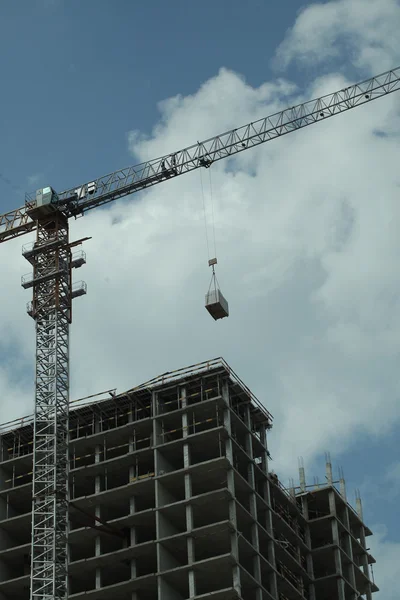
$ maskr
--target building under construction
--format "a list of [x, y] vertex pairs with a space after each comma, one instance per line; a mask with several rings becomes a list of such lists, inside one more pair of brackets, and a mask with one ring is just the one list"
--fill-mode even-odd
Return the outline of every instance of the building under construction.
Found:
[[[176, 600], [185, 599], [232, 600], [340, 600], [371, 599], [376, 588], [370, 569], [374, 560], [366, 547], [366, 537], [372, 533], [362, 521], [360, 508], [357, 513], [347, 502], [343, 490], [337, 488], [328, 469], [326, 485], [307, 488], [304, 482], [287, 490], [270, 470], [267, 435], [272, 425], [272, 416], [221, 358], [159, 377], [127, 392], [98, 401], [89, 400], [72, 403], [70, 415], [70, 520], [69, 543], [69, 598], [79, 600]], [[30, 561], [32, 480], [33, 417], [4, 426], [1, 431], [0, 496], [0, 600], [28, 600], [30, 592]]]

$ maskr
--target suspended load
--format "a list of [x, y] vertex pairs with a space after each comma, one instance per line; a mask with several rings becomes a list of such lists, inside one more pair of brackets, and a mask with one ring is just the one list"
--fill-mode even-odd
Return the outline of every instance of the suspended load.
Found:
[[214, 265], [217, 264], [217, 259], [213, 258], [208, 261], [210, 266], [212, 266], [213, 272], [208, 292], [205, 298], [205, 306], [207, 310], [214, 319], [215, 320], [221, 319], [229, 316], [229, 307], [227, 302], [219, 288], [219, 285], [216, 277]]

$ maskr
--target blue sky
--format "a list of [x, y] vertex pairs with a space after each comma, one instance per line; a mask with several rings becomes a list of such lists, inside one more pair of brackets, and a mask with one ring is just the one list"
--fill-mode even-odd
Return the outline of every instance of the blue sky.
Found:
[[[299, 455], [304, 455], [311, 483], [314, 475], [324, 476], [324, 452], [330, 450], [335, 467], [343, 466], [351, 499], [355, 487], [361, 490], [367, 524], [388, 527], [377, 548], [382, 560], [381, 579], [386, 581], [384, 600], [397, 597], [388, 577], [390, 561], [400, 556], [400, 530], [397, 507], [400, 493], [399, 422], [397, 368], [400, 343], [389, 334], [400, 330], [397, 307], [400, 288], [387, 266], [397, 263], [399, 244], [380, 219], [396, 222], [397, 187], [391, 162], [399, 148], [399, 98], [383, 100], [312, 131], [304, 131], [272, 144], [212, 173], [218, 212], [216, 227], [225, 266], [219, 273], [233, 303], [232, 317], [218, 329], [190, 308], [208, 285], [198, 175], [147, 193], [137, 209], [124, 203], [111, 209], [123, 221], [113, 239], [107, 210], [78, 221], [74, 236], [93, 235], [85, 275], [93, 292], [77, 304], [73, 332], [73, 388], [75, 397], [111, 387], [130, 387], [161, 372], [221, 354], [277, 417], [270, 448], [278, 471], [289, 477]], [[400, 10], [397, 0], [370, 0], [342, 0], [317, 3], [216, 0], [138, 3], [125, 0], [4, 0], [0, 5], [0, 64], [2, 87], [0, 102], [0, 213], [24, 204], [24, 193], [49, 184], [60, 191], [151, 156], [180, 147], [286, 106], [295, 84], [300, 99], [330, 91], [400, 64], [396, 44]], [[23, 382], [22, 370], [32, 374], [34, 351], [33, 325], [23, 312], [28, 293], [19, 290], [19, 277], [29, 269], [19, 255], [24, 239], [1, 246], [0, 273], [5, 291], [0, 307], [7, 320], [2, 327], [2, 392], [26, 413], [32, 394], [31, 375]], [[357, 225], [353, 241], [337, 256], [326, 242], [335, 228], [345, 227], [337, 213], [344, 200], [353, 206]], [[374, 126], [391, 135], [379, 141], [372, 136]], [[177, 339], [188, 330], [191, 336], [184, 349]], [[117, 312], [109, 306], [130, 294]], [[361, 310], [367, 297], [371, 299], [371, 313]], [[3, 417], [18, 416], [9, 403]], [[130, 327], [140, 351], [125, 333]], [[375, 315], [387, 309], [382, 322]]]
[[[132, 159], [127, 150], [126, 134], [131, 128], [149, 132], [158, 118], [157, 102], [176, 94], [191, 95], [222, 66], [241, 72], [251, 84], [258, 85], [268, 77], [270, 59], [285, 29], [291, 24], [297, 1], [285, 1], [285, 10], [273, 9], [260, 0], [253, 2], [253, 11], [243, 10], [243, 3], [238, 0], [207, 1], [190, 3], [184, 1], [140, 3], [120, 0], [114, 3], [104, 0], [72, 1], [45, 0], [2, 1], [0, 8], [0, 40], [1, 70], [3, 81], [1, 135], [8, 142], [0, 149], [1, 174], [24, 189], [29, 183], [29, 177], [40, 174], [55, 187], [64, 189], [74, 184], [130, 164]], [[1, 207], [6, 210], [15, 204], [7, 185], [0, 181]]]

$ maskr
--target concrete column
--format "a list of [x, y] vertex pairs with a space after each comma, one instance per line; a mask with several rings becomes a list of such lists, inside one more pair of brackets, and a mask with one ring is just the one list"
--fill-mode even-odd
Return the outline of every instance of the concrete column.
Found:
[[[345, 583], [344, 585], [341, 557], [339, 548], [335, 548], [334, 552], [335, 570], [336, 574], [339, 575], [337, 580], [337, 584], [338, 600], [345, 600]], [[335, 516], [335, 519], [332, 519], [331, 523], [332, 531], [332, 537], [333, 543], [339, 546], [340, 544], [339, 531], [338, 527], [335, 494], [333, 490], [329, 492], [329, 501], [330, 513]]]
[[265, 425], [261, 425], [260, 428], [260, 439], [262, 446], [263, 444], [264, 449], [262, 457], [262, 461], [260, 466], [263, 471], [267, 474], [268, 472], [268, 454], [267, 433], [267, 429]]
[[[5, 443], [3, 439], [3, 436], [0, 436], [0, 462], [2, 462], [8, 459], [7, 445]], [[14, 438], [15, 440], [15, 435]]]
[[[274, 537], [272, 513], [271, 510], [271, 501], [270, 484], [267, 478], [268, 472], [268, 459], [267, 436], [267, 429], [265, 425], [262, 425], [260, 429], [260, 440], [264, 448], [261, 465], [261, 467], [266, 476], [263, 497], [268, 506], [265, 526], [269, 534]], [[278, 598], [278, 590], [277, 575], [275, 571], [270, 573], [269, 578], [270, 593], [274, 598]], [[275, 544], [273, 540], [268, 541], [268, 556], [267, 558], [271, 565], [276, 569]]]
[[[136, 559], [132, 558], [130, 561], [130, 568], [131, 572], [130, 575], [131, 579], [135, 579], [137, 576], [137, 570]], [[129, 540], [131, 547], [137, 543], [135, 527], [130, 527], [130, 540]], [[130, 514], [135, 514], [135, 497], [130, 497]], [[131, 600], [138, 600], [138, 594], [136, 591], [131, 593]], [[130, 468], [130, 473], [133, 468]]]
[[[101, 567], [97, 567], [95, 573], [95, 588], [99, 590], [102, 586]], [[94, 541], [95, 549], [95, 556], [100, 556], [102, 551], [101, 544], [101, 536], [97, 535]], [[102, 475], [95, 475], [95, 494], [99, 494], [102, 490]], [[99, 445], [95, 445], [95, 464], [101, 462], [101, 455], [102, 447]], [[95, 414], [95, 433], [99, 433], [101, 429], [100, 424], [99, 416]], [[101, 512], [101, 506], [96, 504], [95, 509], [95, 515], [98, 519], [102, 517]]]
[[[12, 510], [10, 514], [8, 499], [8, 494], [4, 495], [0, 499], [0, 520], [6, 519], [15, 516], [12, 514]], [[9, 478], [6, 474], [3, 468], [0, 467], [0, 489], [3, 490], [7, 489], [10, 485], [5, 481]]]
[[[188, 564], [191, 565], [195, 562], [195, 541], [193, 537], [188, 536], [187, 541]], [[194, 570], [190, 569], [188, 573], [189, 593], [189, 598], [192, 598], [196, 596], [196, 583]], [[193, 519], [193, 508], [190, 503], [186, 505], [186, 523], [187, 531], [191, 532], [194, 526]], [[185, 479], [185, 499], [191, 498], [192, 494], [192, 486], [191, 475], [187, 470], [184, 475]], [[190, 447], [188, 443], [183, 443], [183, 455], [184, 469], [188, 470], [190, 466]], [[186, 439], [189, 435], [189, 417], [186, 411], [182, 413], [182, 424], [183, 438]], [[180, 397], [182, 409], [187, 408], [186, 388], [181, 388]]]
[[[155, 483], [156, 530], [157, 564], [158, 575], [157, 580], [157, 599], [180, 600], [181, 596], [174, 586], [168, 582], [168, 577], [161, 574], [169, 569], [181, 566], [181, 562], [174, 555], [174, 551], [170, 552], [160, 543], [160, 539], [182, 532], [169, 519], [163, 512], [157, 509], [171, 503], [178, 502], [172, 491], [169, 491], [163, 482], [162, 473], [175, 472], [177, 468], [170, 463], [164, 455], [163, 425], [162, 421], [164, 417], [153, 419], [154, 454], [156, 478]], [[186, 498], [191, 498], [191, 480], [188, 472], [182, 476]], [[153, 415], [163, 415], [162, 406], [157, 393], [154, 392]], [[191, 507], [187, 510], [186, 506], [180, 510], [184, 510], [187, 523], [187, 529], [193, 529]], [[185, 465], [187, 469], [190, 463], [189, 445], [184, 443], [181, 447], [185, 457]], [[175, 416], [177, 420], [176, 425], [177, 430], [181, 430], [182, 420], [182, 414]], [[194, 589], [193, 580], [188, 577], [187, 582], [189, 588], [191, 580]], [[139, 591], [139, 598], [142, 596]], [[182, 446], [186, 446], [185, 451]]]
[[[345, 540], [344, 550], [351, 560], [351, 564], [349, 568], [348, 576], [350, 584], [356, 589], [356, 584], [354, 566], [354, 560], [350, 533], [350, 529], [349, 510], [347, 506], [344, 510], [344, 524], [348, 531], [343, 535], [342, 539]], [[358, 594], [354, 593], [354, 600], [357, 600], [357, 595]]]
[[[363, 525], [361, 525], [360, 530], [360, 542], [366, 553], [362, 555], [362, 565], [363, 571], [365, 576], [370, 580], [370, 574], [366, 546], [366, 542], [365, 529]], [[371, 585], [369, 582], [366, 592], [366, 600], [372, 600], [373, 596], [372, 595]]]
[[[340, 541], [339, 539], [339, 535], [338, 524], [336, 518], [331, 521], [333, 545], [334, 544], [335, 544], [339, 545]], [[340, 550], [338, 548], [334, 550], [335, 560], [335, 566], [336, 574], [338, 574], [342, 576], [342, 571], [340, 554]]]
[[[329, 502], [330, 512], [336, 517], [332, 522], [332, 533], [333, 543], [341, 547], [341, 537], [339, 533], [339, 527], [337, 517], [336, 497], [333, 490], [329, 492]], [[338, 596], [339, 600], [345, 600], [345, 588], [343, 568], [341, 553], [340, 549], [336, 548], [334, 551], [335, 565], [336, 573], [340, 575], [340, 579], [338, 579]], [[346, 543], [343, 549], [353, 561], [353, 559], [350, 536], [346, 533], [342, 538]], [[352, 586], [355, 587], [355, 577], [353, 563], [349, 567], [349, 571], [346, 576]], [[349, 530], [349, 522], [348, 511], [347, 507], [344, 510], [343, 523]]]
[[[253, 491], [250, 497], [250, 512], [255, 521], [252, 526], [251, 534], [252, 538], [252, 544], [256, 551], [259, 552], [259, 537], [257, 511], [257, 504], [255, 490], [255, 482], [254, 461], [252, 440], [253, 436], [252, 431], [252, 420], [249, 406], [246, 407], [246, 424], [248, 428], [248, 432], [246, 434], [246, 452], [250, 459], [248, 466], [248, 481]], [[260, 587], [257, 588], [256, 593], [256, 600], [262, 600], [263, 594], [262, 590], [261, 565], [260, 555], [256, 554], [253, 559], [253, 575]]]
[[[268, 503], [269, 507], [267, 511], [266, 524], [267, 530], [274, 539], [275, 536], [273, 526], [273, 520], [272, 516], [270, 498], [271, 498], [270, 487], [270, 482], [266, 481], [266, 487], [267, 491], [266, 494], [268, 498]], [[269, 574], [269, 580], [270, 592], [274, 598], [278, 598], [278, 590], [277, 573], [274, 571]], [[277, 567], [275, 552], [275, 543], [272, 538], [268, 543], [268, 560], [272, 566], [276, 569]]]
[[[135, 526], [130, 526], [130, 534], [128, 542], [132, 547], [137, 543], [136, 530]], [[137, 578], [137, 568], [136, 559], [132, 558], [130, 561], [130, 575], [131, 579]], [[129, 439], [129, 452], [133, 454], [136, 449], [136, 444], [135, 433], [133, 432]], [[135, 496], [131, 496], [129, 500], [129, 514], [131, 515], [136, 512], [136, 501]], [[137, 475], [135, 465], [131, 465], [129, 469], [129, 482]], [[131, 592], [131, 600], [138, 600], [138, 596], [137, 592]], [[129, 422], [133, 422], [134, 420], [133, 409], [128, 416]]]
[[[95, 577], [95, 585], [96, 589], [102, 588], [101, 575], [101, 567], [97, 567]], [[95, 556], [101, 555], [101, 536], [98, 534], [95, 538]], [[95, 493], [97, 494], [101, 492], [101, 475], [95, 475]], [[96, 445], [95, 450], [95, 461], [96, 463], [100, 462], [101, 456], [101, 446]], [[101, 506], [96, 504], [95, 509], [95, 515], [97, 518], [101, 518]]]
[[[307, 552], [306, 559], [307, 572], [311, 579], [314, 579], [313, 561], [311, 552]], [[309, 517], [308, 504], [307, 496], [302, 496], [302, 510], [303, 514], [308, 522]], [[305, 531], [305, 537], [307, 546], [311, 549], [312, 547], [310, 529], [307, 523]], [[315, 591], [315, 586], [312, 582], [309, 586], [309, 600], [316, 600]]]
[[[158, 415], [158, 400], [156, 392], [152, 392], [152, 406], [153, 428], [154, 452], [154, 468], [155, 476], [157, 477], [160, 469], [159, 464], [157, 447], [160, 442], [160, 427], [155, 417]], [[157, 560], [157, 571], [160, 572], [161, 568], [161, 549], [158, 540], [160, 537], [160, 513], [156, 509], [156, 538]], [[160, 484], [156, 478], [155, 483], [155, 508], [157, 509], [160, 505]], [[157, 598], [161, 598], [162, 590], [162, 578], [158, 575], [157, 582]]]
[[[233, 498], [233, 499], [229, 501], [229, 518], [234, 528], [234, 532], [231, 533], [231, 553], [236, 562], [236, 564], [232, 567], [233, 587], [240, 597], [241, 595], [241, 587], [239, 561], [238, 534], [239, 535], [237, 523], [236, 505], [235, 498], [234, 472], [233, 469], [233, 449], [231, 435], [232, 435], [231, 416], [229, 408], [224, 408], [224, 426], [229, 436], [226, 441], [225, 454], [231, 466], [227, 473], [227, 486]], [[222, 386], [222, 396], [227, 406], [230, 406], [230, 401], [229, 388], [227, 382], [224, 382]]]

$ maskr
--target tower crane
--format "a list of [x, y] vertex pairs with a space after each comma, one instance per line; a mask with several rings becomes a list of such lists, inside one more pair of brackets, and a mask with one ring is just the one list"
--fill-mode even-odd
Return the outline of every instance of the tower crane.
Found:
[[83, 215], [88, 211], [118, 199], [202, 167], [208, 168], [215, 162], [375, 100], [400, 89], [400, 67], [341, 90], [295, 106], [164, 156], [110, 174], [59, 193], [48, 187], [26, 196], [24, 206], [0, 216], [0, 243], [36, 231], [36, 241], [23, 249], [23, 254], [33, 267], [33, 275], [22, 279], [23, 288], [33, 288], [33, 300], [27, 311], [36, 323], [36, 362], [33, 467], [31, 567], [31, 600], [65, 600], [68, 595], [67, 583], [68, 563], [68, 510], [69, 502], [68, 479], [69, 462], [68, 451], [69, 371], [69, 329], [72, 319], [72, 299], [87, 292], [84, 285], [72, 286], [72, 268], [81, 266], [85, 261], [84, 252], [75, 253], [71, 251], [88, 237], [71, 243], [69, 239], [69, 218]]

